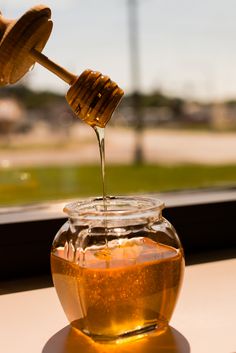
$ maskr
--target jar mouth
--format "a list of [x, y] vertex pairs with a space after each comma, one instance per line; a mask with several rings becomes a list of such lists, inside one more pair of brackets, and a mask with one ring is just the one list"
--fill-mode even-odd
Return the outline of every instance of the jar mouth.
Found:
[[102, 220], [135, 219], [142, 217], [148, 218], [152, 217], [156, 218], [160, 215], [162, 210], [164, 207], [164, 203], [160, 200], [153, 197], [134, 196], [107, 196], [104, 203], [103, 197], [94, 198], [90, 198], [81, 200], [65, 205], [63, 210], [70, 218], [74, 218], [88, 220]]

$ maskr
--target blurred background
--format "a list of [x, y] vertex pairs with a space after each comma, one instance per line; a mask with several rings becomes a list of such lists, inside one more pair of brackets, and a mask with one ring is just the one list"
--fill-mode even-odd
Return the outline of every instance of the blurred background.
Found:
[[[235, 18], [236, 4], [233, 0], [205, 0], [190, 4], [188, 0], [181, 0], [175, 5], [172, 0], [161, 1], [156, 0], [92, 0], [49, 0], [44, 3], [51, 8], [54, 27], [43, 53], [75, 74], [79, 74], [88, 67], [108, 75], [124, 89], [125, 96], [106, 128], [105, 146], [106, 150], [106, 194], [146, 193], [207, 188], [234, 188], [236, 184], [236, 50], [235, 42], [236, 28]], [[95, 134], [92, 128], [75, 118], [64, 97], [69, 86], [37, 63], [28, 74], [17, 84], [0, 88], [0, 206], [101, 195], [102, 189], [99, 151]], [[6, 18], [17, 18], [38, 2], [28, 0], [0, 2], [0, 10]]]

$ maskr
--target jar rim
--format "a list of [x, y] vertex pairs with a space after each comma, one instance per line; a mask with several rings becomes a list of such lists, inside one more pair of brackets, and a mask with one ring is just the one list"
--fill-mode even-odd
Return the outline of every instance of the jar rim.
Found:
[[88, 220], [100, 220], [131, 219], [143, 217], [155, 217], [155, 215], [160, 214], [163, 208], [165, 207], [164, 202], [156, 198], [147, 196], [107, 196], [105, 202], [105, 209], [104, 206], [104, 202], [102, 197], [90, 198], [80, 200], [68, 204], [64, 207], [63, 211], [67, 214], [69, 218], [74, 218]]

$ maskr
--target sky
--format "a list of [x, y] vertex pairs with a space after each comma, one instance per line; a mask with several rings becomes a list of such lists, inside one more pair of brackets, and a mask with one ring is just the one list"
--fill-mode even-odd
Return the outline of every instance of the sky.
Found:
[[[161, 90], [166, 93], [192, 99], [206, 100], [213, 100], [232, 99], [236, 98], [236, 0], [201, 0], [197, 1], [181, 0], [177, 2], [173, 0], [136, 0], [138, 4], [140, 81], [140, 89], [146, 92]], [[128, 0], [44, 0], [43, 3], [51, 7], [54, 27], [43, 53], [59, 64], [76, 74], [80, 73], [87, 68], [99, 71], [109, 76], [115, 81], [128, 93], [133, 89], [130, 58], [128, 17]], [[48, 89], [66, 93], [68, 89], [68, 85], [45, 69], [36, 64], [33, 70], [27, 74], [25, 79], [34, 89]], [[4, 16], [10, 18], [17, 18], [38, 2], [27, 0], [0, 0], [0, 8]]]

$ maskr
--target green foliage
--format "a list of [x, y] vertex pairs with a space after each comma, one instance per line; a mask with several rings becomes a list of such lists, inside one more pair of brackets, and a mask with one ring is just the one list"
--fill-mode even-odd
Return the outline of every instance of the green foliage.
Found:
[[[101, 171], [99, 165], [87, 165], [85, 166], [51, 167], [39, 168], [25, 168], [20, 170], [13, 169], [1, 170], [0, 179], [0, 205], [10, 205], [52, 200], [75, 198], [91, 196], [100, 196], [102, 192]], [[236, 175], [236, 165], [218, 166], [190, 165], [167, 166], [157, 165], [111, 165], [106, 167], [106, 184], [107, 194], [112, 195], [138, 193], [148, 193], [188, 189], [193, 189], [211, 187], [226, 185], [235, 185]]]
[[230, 101], [226, 101], [225, 103], [227, 106], [235, 108], [236, 106], [236, 100], [228, 100]]
[[[148, 94], [140, 93], [140, 99], [142, 108], [143, 107], [168, 107], [178, 112], [181, 110], [184, 102], [185, 101], [177, 97], [170, 97], [164, 94], [159, 91], [155, 91]], [[124, 106], [130, 106], [132, 105], [134, 96], [132, 95], [126, 95], [123, 99], [121, 104]]]
[[170, 104], [171, 99], [164, 95], [160, 92], [157, 91], [150, 94], [143, 94], [142, 97], [143, 106], [146, 107], [158, 107], [169, 106]]
[[28, 87], [24, 85], [12, 85], [14, 86], [10, 86], [2, 87], [0, 90], [0, 97], [12, 97], [16, 98], [24, 105], [26, 109], [34, 109], [43, 108], [47, 106], [49, 104], [56, 103], [63, 100], [64, 102], [64, 97], [61, 95], [54, 92], [48, 91], [37, 91], [37, 92], [32, 90]]

